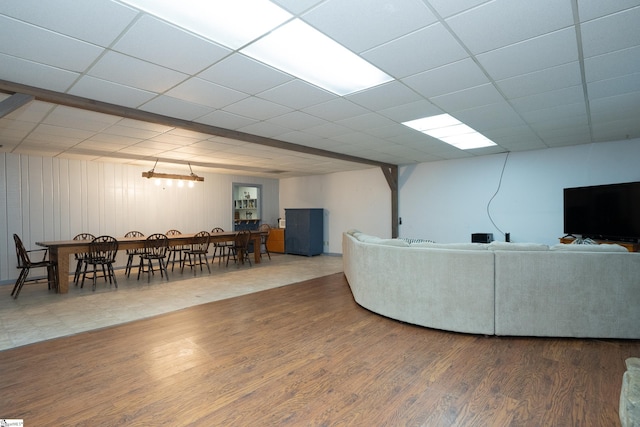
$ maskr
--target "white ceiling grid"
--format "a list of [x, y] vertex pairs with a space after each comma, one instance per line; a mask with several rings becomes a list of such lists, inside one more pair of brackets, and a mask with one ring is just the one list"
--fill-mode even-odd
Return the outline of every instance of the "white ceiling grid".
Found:
[[[505, 152], [640, 138], [640, 0], [596, 1], [592, 0], [272, 0], [393, 77], [390, 83], [341, 97], [114, 0], [74, 1], [6, 0], [0, 3], [0, 79], [294, 144], [399, 165]], [[292, 151], [47, 103], [35, 100], [0, 119], [0, 151], [148, 165], [156, 161], [182, 164], [189, 162], [198, 170], [272, 177], [299, 176], [365, 168], [371, 166]], [[498, 146], [464, 152], [404, 126], [400, 123], [445, 111], [494, 140]], [[12, 94], [0, 92], [0, 102]]]

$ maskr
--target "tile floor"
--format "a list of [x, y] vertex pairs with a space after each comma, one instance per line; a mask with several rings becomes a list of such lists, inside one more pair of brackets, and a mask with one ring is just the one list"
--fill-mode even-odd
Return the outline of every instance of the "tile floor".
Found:
[[0, 350], [6, 349], [152, 316], [196, 305], [290, 284], [343, 271], [342, 257], [324, 255], [312, 257], [272, 254], [272, 260], [265, 259], [259, 264], [227, 267], [219, 266], [217, 261], [211, 265], [211, 273], [198, 271], [169, 272], [169, 280], [161, 279], [157, 272], [148, 282], [145, 276], [136, 281], [137, 269], [133, 270], [130, 278], [125, 277], [124, 270], [117, 270], [118, 289], [99, 278], [95, 293], [91, 289], [91, 282], [82, 289], [71, 284], [69, 294], [57, 294], [47, 290], [47, 283], [25, 285], [16, 301], [10, 295], [14, 284], [0, 286]]

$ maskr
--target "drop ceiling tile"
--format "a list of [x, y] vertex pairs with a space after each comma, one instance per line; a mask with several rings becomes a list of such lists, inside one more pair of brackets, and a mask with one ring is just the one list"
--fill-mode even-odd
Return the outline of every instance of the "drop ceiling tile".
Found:
[[560, 2], [556, 0], [538, 0], [533, 2], [529, 0], [496, 0], [474, 8], [446, 20], [447, 23], [472, 53], [478, 54], [516, 43], [573, 25], [573, 15], [570, 2], [566, 1]]
[[98, 132], [118, 122], [121, 117], [68, 107], [62, 106], [57, 106], [45, 119], [42, 123], [54, 126], [78, 129]]
[[468, 55], [466, 51], [443, 25], [439, 22], [365, 52], [361, 55], [370, 62], [394, 77], [399, 79], [466, 58]]
[[480, 132], [491, 129], [519, 126], [524, 124], [522, 119], [508, 103], [503, 102], [482, 106], [458, 112], [455, 115], [456, 118], [474, 129]]
[[79, 76], [78, 73], [69, 71], [7, 55], [0, 54], [0, 63], [3, 65], [0, 68], [0, 79], [18, 83], [25, 84], [59, 92], [65, 92]]
[[115, 52], [107, 52], [89, 71], [89, 75], [131, 87], [158, 93], [162, 93], [186, 79], [187, 75], [153, 64]]
[[165, 93], [166, 95], [193, 103], [198, 104], [212, 108], [222, 108], [247, 97], [249, 95], [197, 78], [190, 78]]
[[5, 117], [10, 119], [33, 123], [38, 123], [46, 117], [56, 106], [56, 105], [40, 101], [32, 101], [9, 114]]
[[157, 95], [155, 93], [135, 88], [85, 75], [75, 83], [68, 93], [90, 99], [109, 103], [128, 107], [135, 108], [147, 102]]
[[343, 98], [336, 98], [329, 101], [303, 109], [302, 111], [329, 121], [332, 121], [343, 118], [348, 118], [367, 113], [368, 110], [354, 103]]
[[302, 109], [313, 105], [322, 103], [335, 98], [333, 94], [300, 80], [296, 79], [260, 93], [258, 96], [263, 99], [294, 109]]
[[631, 92], [605, 98], [594, 99], [590, 101], [590, 110], [593, 118], [597, 120], [611, 121], [614, 120], [623, 120], [629, 118], [636, 118], [640, 117], [640, 92]]
[[81, 72], [93, 63], [104, 50], [100, 47], [37, 27], [0, 15], [0, 39], [4, 41], [0, 45], [0, 53], [48, 65], [65, 70]]
[[619, 0], [612, 2], [604, 2], [600, 0], [581, 0], [578, 4], [578, 8], [580, 19], [583, 22], [587, 21], [630, 8], [635, 7], [640, 5], [640, 1], [636, 0]]
[[490, 82], [486, 76], [473, 60], [468, 58], [463, 60], [415, 75], [401, 80], [406, 84], [427, 98], [444, 94], [458, 91]]
[[49, 135], [57, 137], [65, 138], [82, 140], [90, 137], [94, 135], [96, 131], [94, 131], [56, 126], [45, 124], [39, 124], [32, 135]]
[[266, 100], [255, 97], [249, 97], [224, 108], [225, 111], [247, 117], [250, 117], [256, 120], [265, 120], [292, 111], [292, 109]]
[[277, 86], [293, 79], [291, 76], [273, 68], [240, 54], [236, 53], [215, 64], [198, 74], [198, 77], [218, 84], [230, 88], [253, 95]]
[[486, 84], [431, 98], [431, 102], [438, 107], [450, 113], [490, 104], [504, 101], [505, 100], [492, 84]]
[[195, 144], [202, 141], [198, 139], [185, 136], [176, 135], [168, 132], [155, 136], [151, 140], [155, 142], [164, 143], [170, 144], [176, 146], [186, 146]]
[[592, 130], [594, 142], [619, 141], [635, 138], [640, 138], [640, 129], [638, 123], [637, 117], [630, 119], [618, 120], [599, 122], [592, 126], [593, 130]]
[[429, 4], [436, 10], [438, 14], [444, 18], [457, 14], [487, 2], [488, 0], [457, 0], [454, 2], [450, 0], [428, 0], [424, 2]]
[[192, 103], [168, 96], [160, 96], [140, 106], [140, 109], [154, 113], [186, 120], [193, 120], [209, 113], [213, 110], [204, 106]]
[[586, 108], [584, 102], [580, 102], [574, 104], [562, 105], [544, 109], [529, 111], [521, 113], [522, 118], [528, 123], [532, 124], [548, 122], [552, 123], [559, 120], [565, 121], [574, 118], [581, 118], [586, 116]]
[[145, 139], [152, 138], [162, 133], [151, 129], [144, 129], [128, 126], [124, 126], [120, 123], [105, 129], [102, 133], [104, 134], [120, 136], [127, 138], [141, 139]]
[[132, 144], [120, 142], [108, 142], [98, 141], [93, 138], [88, 139], [79, 143], [72, 148], [75, 150], [81, 150], [86, 152], [89, 151], [97, 153], [109, 153], [121, 150]]
[[392, 82], [381, 85], [355, 93], [346, 97], [349, 100], [366, 108], [374, 111], [417, 101], [421, 99], [419, 95], [398, 81], [392, 81]]
[[175, 128], [161, 124], [143, 121], [125, 118], [123, 118], [117, 125], [126, 129], [130, 128], [144, 132], [148, 132], [156, 134], [156, 135], [170, 131]]
[[575, 29], [571, 27], [531, 39], [512, 45], [485, 53], [477, 56], [478, 61], [487, 71], [493, 80], [500, 80], [519, 75], [529, 73], [564, 64], [577, 61], [578, 57]]
[[584, 59], [585, 69], [585, 78], [587, 82], [592, 82], [600, 80], [604, 80], [640, 72], [640, 46]]
[[625, 94], [629, 92], [635, 92], [640, 91], [640, 71], [639, 73], [631, 74], [611, 79], [599, 81], [587, 84], [589, 97], [590, 100]]
[[135, 10], [110, 0], [93, 0], [89, 2], [80, 2], [72, 0], [58, 0], [54, 2], [45, 2], [38, 0], [0, 1], [0, 13], [76, 38], [102, 46], [109, 46], [116, 38], [137, 15]]
[[582, 40], [584, 56], [586, 58], [640, 45], [640, 31], [638, 31], [638, 24], [640, 21], [640, 6], [635, 8], [586, 22], [581, 25]]
[[325, 122], [325, 123], [305, 129], [305, 132], [314, 135], [315, 137], [330, 138], [339, 135], [352, 132], [352, 130], [348, 128], [335, 123], [329, 122]]
[[275, 125], [294, 130], [302, 130], [327, 123], [325, 120], [305, 113], [300, 111], [293, 111], [267, 120], [267, 122]]
[[411, 120], [441, 114], [444, 112], [427, 100], [420, 100], [418, 101], [396, 106], [378, 111], [378, 113], [395, 121], [400, 122], [410, 121]]
[[337, 120], [335, 123], [339, 124], [352, 129], [360, 131], [364, 131], [375, 128], [392, 125], [394, 122], [387, 118], [376, 113], [369, 113], [358, 116], [349, 118], [342, 120]]
[[565, 87], [578, 85], [582, 83], [579, 62], [576, 61], [530, 73], [519, 75], [509, 78], [497, 81], [496, 85], [508, 99], [512, 99], [558, 89]]
[[126, 147], [118, 151], [119, 153], [133, 155], [147, 156], [151, 156], [155, 157], [162, 152], [156, 149], [147, 148], [141, 147], [137, 145]]
[[322, 2], [324, 0], [271, 0], [275, 3], [279, 5], [293, 14], [297, 15], [301, 13]]
[[328, 35], [339, 43], [357, 53], [362, 52], [428, 25], [436, 21], [435, 17], [422, 1], [416, 0], [396, 0], [392, 2], [381, 0], [354, 0], [347, 2], [339, 0], [328, 0], [302, 16], [304, 20], [319, 30]]
[[255, 120], [235, 114], [220, 110], [215, 111], [196, 119], [197, 122], [227, 129], [236, 130], [240, 128], [258, 122]]
[[518, 112], [524, 112], [552, 108], [556, 106], [584, 102], [584, 94], [582, 86], [578, 85], [552, 91], [544, 92], [515, 99], [510, 102]]
[[193, 74], [197, 73], [231, 53], [228, 49], [178, 28], [148, 15], [144, 15], [120, 38], [112, 49], [158, 65], [188, 74]]
[[115, 134], [100, 133], [91, 137], [83, 142], [90, 142], [96, 144], [118, 145], [119, 147], [123, 147], [136, 144], [143, 140], [140, 138], [136, 138], [128, 136], [117, 135]]

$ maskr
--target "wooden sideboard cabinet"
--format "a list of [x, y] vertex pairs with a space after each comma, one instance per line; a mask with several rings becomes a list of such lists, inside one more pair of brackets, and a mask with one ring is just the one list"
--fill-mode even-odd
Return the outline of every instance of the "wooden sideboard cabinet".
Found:
[[285, 249], [287, 254], [293, 254], [310, 256], [322, 254], [324, 246], [323, 241], [324, 234], [323, 227], [323, 209], [319, 208], [313, 208], [311, 209], [285, 209], [286, 228], [285, 229]]
[[278, 253], [285, 253], [285, 241], [284, 232], [285, 232], [284, 228], [271, 228], [269, 232], [269, 236], [266, 243], [268, 248], [269, 252]]

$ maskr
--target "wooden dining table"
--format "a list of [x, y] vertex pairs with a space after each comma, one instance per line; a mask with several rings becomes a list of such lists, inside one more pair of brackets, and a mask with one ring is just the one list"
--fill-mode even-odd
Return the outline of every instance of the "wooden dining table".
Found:
[[[58, 241], [48, 241], [36, 242], [36, 245], [49, 249], [49, 256], [51, 261], [57, 262], [58, 288], [58, 293], [67, 293], [69, 289], [69, 276], [73, 274], [70, 270], [70, 256], [79, 253], [84, 253], [88, 251], [91, 240], [62, 240]], [[143, 248], [145, 243], [146, 237], [116, 237], [118, 244], [118, 250], [122, 250]], [[195, 234], [181, 234], [179, 235], [167, 236], [169, 246], [173, 246], [188, 245], [196, 242]], [[237, 232], [217, 232], [210, 234], [210, 243], [221, 243], [234, 241]], [[261, 259], [260, 251], [261, 237], [264, 232], [256, 231], [251, 231], [251, 240], [254, 246], [254, 257], [255, 263], [260, 263]], [[239, 258], [244, 261], [244, 256]]]

